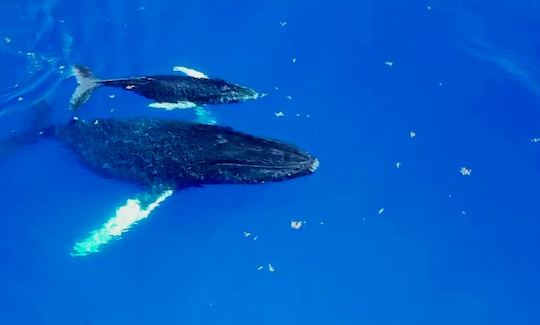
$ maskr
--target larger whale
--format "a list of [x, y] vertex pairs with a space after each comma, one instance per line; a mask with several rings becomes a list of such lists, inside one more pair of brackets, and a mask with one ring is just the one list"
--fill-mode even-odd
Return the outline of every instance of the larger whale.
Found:
[[152, 211], [176, 191], [190, 187], [196, 187], [215, 184], [258, 184], [268, 182], [280, 182], [312, 174], [319, 166], [318, 160], [307, 152], [293, 145], [280, 141], [258, 137], [236, 131], [227, 127], [158, 119], [140, 119], [101, 119], [90, 121], [75, 119], [68, 124], [48, 127], [36, 135], [13, 139], [11, 149], [41, 137], [57, 140], [66, 145], [79, 159], [84, 166], [97, 173], [106, 177], [137, 184], [141, 187], [141, 193], [116, 209], [116, 213], [98, 229], [93, 231], [83, 240], [76, 242], [71, 253], [74, 256], [83, 256], [101, 251], [102, 246], [113, 240], [119, 238], [135, 224], [150, 215]]
[[154, 101], [149, 106], [156, 108], [171, 109], [181, 109], [197, 107], [202, 105], [236, 103], [261, 97], [262, 95], [249, 88], [218, 79], [207, 78], [204, 74], [195, 75], [159, 75], [109, 79], [98, 79], [89, 68], [81, 65], [74, 65], [71, 70], [76, 78], [78, 85], [70, 100], [70, 109], [75, 110], [81, 107], [90, 97], [94, 90], [103, 86], [119, 88], [136, 93]]
[[41, 136], [53, 138], [66, 144], [78, 157], [85, 166], [104, 176], [139, 184], [151, 190], [168, 188], [177, 190], [188, 187], [212, 184], [252, 184], [268, 182], [282, 181], [310, 174], [317, 169], [318, 160], [305, 151], [293, 145], [279, 141], [254, 136], [236, 131], [227, 127], [161, 119], [140, 118], [136, 119], [101, 119], [90, 121], [75, 119], [68, 124], [50, 127], [41, 132]]

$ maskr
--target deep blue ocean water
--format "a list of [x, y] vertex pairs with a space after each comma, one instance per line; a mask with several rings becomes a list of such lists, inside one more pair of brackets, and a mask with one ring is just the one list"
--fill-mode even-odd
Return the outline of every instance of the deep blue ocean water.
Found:
[[[9, 151], [0, 158], [0, 324], [533, 324], [540, 324], [540, 65], [540, 2], [531, 0], [505, 1], [349, 1], [208, 1], [105, 1], [1, 0], [0, 9], [0, 136], [4, 139], [27, 130], [39, 101], [46, 100], [54, 111], [50, 123], [64, 123], [74, 117], [67, 104], [76, 84], [68, 69], [77, 62], [89, 66], [98, 76], [111, 77], [175, 73], [173, 67], [181, 64], [270, 94], [259, 101], [208, 107], [218, 123], [256, 135], [280, 139], [303, 147], [319, 158], [321, 165], [315, 174], [287, 182], [250, 186], [210, 186], [177, 192], [146, 219], [98, 253], [82, 257], [69, 256], [74, 243], [105, 222], [124, 202], [142, 191], [136, 186], [101, 177], [84, 168], [70, 151], [52, 140], [39, 141]], [[106, 88], [98, 90], [78, 115], [82, 118], [152, 116], [195, 121], [194, 111], [163, 112], [147, 108], [149, 101], [132, 93]], [[298, 230], [291, 229], [291, 219], [307, 222]], [[459, 172], [464, 166], [471, 175]]]

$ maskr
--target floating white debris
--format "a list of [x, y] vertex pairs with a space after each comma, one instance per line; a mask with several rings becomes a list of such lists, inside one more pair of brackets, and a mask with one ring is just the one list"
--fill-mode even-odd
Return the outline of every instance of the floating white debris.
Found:
[[141, 6], [136, 10], [141, 11], [147, 9], [143, 6]]
[[111, 113], [115, 111], [117, 109], [115, 108], [111, 108], [110, 111]]
[[410, 131], [409, 136], [410, 134], [410, 138], [415, 138], [416, 136], [416, 132], [414, 131]]
[[258, 236], [254, 236], [253, 239], [255, 242], [258, 238]]
[[297, 118], [298, 117], [301, 117], [301, 114], [300, 113], [296, 113]]
[[392, 61], [385, 61], [384, 64], [390, 67], [392, 67], [394, 64], [394, 62]]
[[73, 119], [74, 121], [78, 121], [80, 119], [76, 116], [74, 116]]
[[438, 84], [437, 85], [441, 87], [443, 86], [443, 83], [442, 82], [438, 82]]
[[288, 24], [287, 21], [281, 21], [278, 23], [282, 26], [280, 27], [284, 27]]
[[181, 72], [187, 75], [188, 76], [199, 79], [208, 79], [209, 77], [205, 74], [197, 70], [182, 66], [175, 66], [172, 71]]
[[364, 221], [365, 223], [366, 219], [365, 216], [364, 218], [363, 216], [362, 221]]
[[127, 85], [125, 88], [128, 90], [132, 89], [136, 86], [134, 85]]
[[385, 210], [386, 209], [382, 208], [378, 210], [378, 215], [381, 215]]
[[99, 123], [99, 120], [96, 119], [93, 124], [96, 125], [100, 124]]
[[395, 166], [397, 166], [395, 167], [399, 169], [401, 167], [402, 163], [400, 162], [396, 162]]
[[324, 221], [322, 221], [321, 220], [320, 225], [324, 225]]
[[288, 95], [284, 97], [287, 98], [285, 99], [292, 100], [292, 96]]
[[112, 99], [113, 99], [117, 96], [114, 94], [110, 94], [108, 97]]
[[291, 220], [291, 228], [295, 230], [299, 230], [305, 223], [304, 221], [300, 220]]
[[466, 211], [462, 210], [461, 213], [462, 215], [466, 215]]
[[292, 63], [296, 63], [297, 59], [295, 58], [293, 58], [292, 61]]
[[24, 97], [20, 96], [22, 97], [18, 97], [18, 101], [23, 101], [24, 99]]
[[257, 271], [259, 271], [263, 270], [264, 266], [262, 265], [260, 265], [257, 269]]
[[274, 88], [275, 90], [279, 90], [279, 89], [276, 85]]
[[284, 112], [280, 111], [279, 112], [275, 112], [274, 115], [277, 117], [283, 117], [285, 116]]
[[312, 115], [308, 114], [307, 113], [306, 118], [311, 118], [311, 116]]
[[460, 173], [464, 176], [470, 176], [472, 172], [472, 169], [465, 167], [461, 167], [460, 169]]
[[6, 36], [7, 37], [4, 37], [5, 44], [6, 43], [8, 44], [11, 43], [12, 40], [10, 40], [12, 39]]
[[269, 262], [268, 266], [268, 270], [271, 272], [275, 272], [276, 271], [275, 267], [271, 264]]
[[427, 11], [428, 10], [432, 10], [432, 8], [429, 4], [428, 6], [426, 6]]
[[252, 234], [253, 233], [249, 232], [244, 231], [243, 234], [244, 238], [245, 236], [246, 238], [251, 236]]
[[540, 143], [540, 138], [536, 137], [538, 138], [532, 138], [531, 141], [533, 143]]
[[[40, 131], [39, 134], [39, 135], [43, 135], [44, 133], [44, 131]], [[12, 129], [12, 131], [13, 131], [13, 130]]]

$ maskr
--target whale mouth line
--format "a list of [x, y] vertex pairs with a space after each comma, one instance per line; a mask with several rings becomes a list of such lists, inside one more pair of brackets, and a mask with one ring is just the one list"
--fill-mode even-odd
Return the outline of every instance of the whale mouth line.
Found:
[[[208, 162], [211, 164], [222, 166], [230, 166], [247, 167], [251, 168], [272, 169], [278, 170], [283, 169], [292, 169], [300, 167], [306, 167], [307, 163], [295, 163], [287, 164], [273, 165], [269, 165], [249, 163], [238, 162], [222, 161], [217, 162]], [[317, 163], [312, 162], [307, 168], [311, 170], [312, 168], [316, 169], [315, 165], [319, 166], [318, 165], [318, 160]]]

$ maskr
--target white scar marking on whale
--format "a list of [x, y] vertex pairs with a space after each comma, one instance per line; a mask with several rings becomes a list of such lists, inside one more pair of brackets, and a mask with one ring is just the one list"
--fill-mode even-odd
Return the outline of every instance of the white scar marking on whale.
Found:
[[208, 79], [209, 77], [205, 74], [201, 72], [194, 69], [189, 68], [182, 66], [175, 66], [172, 71], [181, 72], [191, 77], [201, 79]]
[[148, 205], [144, 206], [139, 199], [128, 199], [124, 205], [117, 207], [115, 215], [112, 217], [100, 228], [91, 232], [89, 236], [83, 240], [75, 243], [71, 255], [74, 256], [85, 256], [90, 254], [99, 252], [101, 247], [105, 245], [114, 239], [120, 239], [122, 234], [130, 230], [133, 225], [146, 218], [162, 203], [173, 194], [173, 190], [167, 190], [156, 196], [153, 199]]
[[157, 102], [149, 104], [148, 106], [152, 108], [156, 108], [168, 110], [183, 109], [188, 109], [197, 107], [197, 104], [194, 103], [189, 101], [180, 101], [176, 103], [161, 102]]

